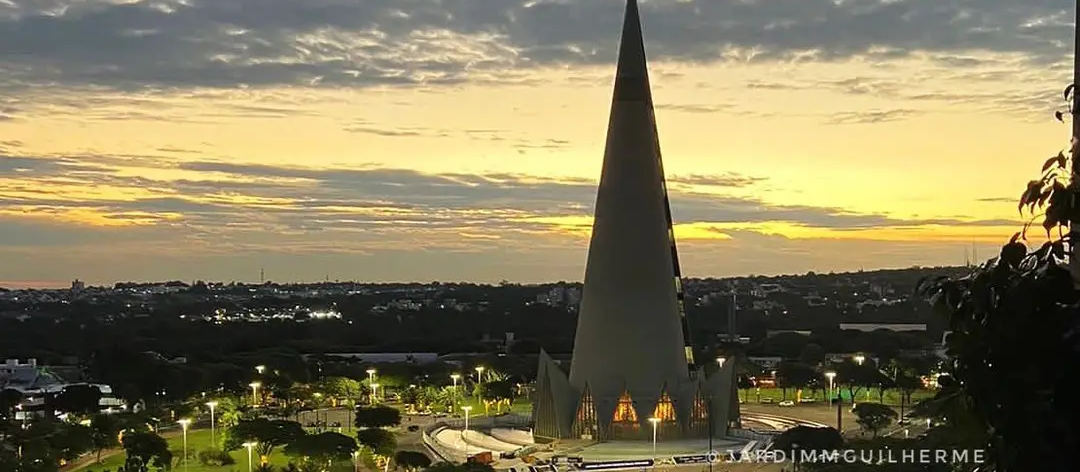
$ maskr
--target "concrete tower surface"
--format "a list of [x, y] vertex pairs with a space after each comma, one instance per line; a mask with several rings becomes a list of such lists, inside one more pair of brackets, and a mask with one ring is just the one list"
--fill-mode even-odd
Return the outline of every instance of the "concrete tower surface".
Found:
[[687, 333], [680, 300], [681, 291], [671, 219], [649, 81], [641, 24], [636, 0], [628, 0], [624, 21], [606, 143], [569, 378], [542, 352], [539, 371], [537, 400], [534, 412], [536, 435], [563, 438], [589, 436], [598, 439], [650, 438], [652, 433], [651, 417], [658, 418], [665, 438], [700, 436], [726, 431], [729, 407], [711, 408], [709, 403], [730, 397], [732, 370], [723, 369], [706, 381], [704, 374], [691, 376]]

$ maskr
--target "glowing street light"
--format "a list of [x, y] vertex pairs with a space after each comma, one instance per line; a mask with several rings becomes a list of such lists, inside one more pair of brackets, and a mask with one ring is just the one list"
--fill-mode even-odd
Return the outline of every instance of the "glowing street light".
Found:
[[461, 378], [461, 374], [455, 373], [450, 375], [452, 380], [453, 384], [451, 395], [452, 399], [451, 412], [453, 412], [456, 408], [456, 397], [458, 392], [457, 387], [458, 389], [458, 382]]
[[370, 368], [366, 370], [367, 375], [368, 373], [369, 384], [372, 384], [374, 381], [374, 376], [377, 372], [375, 368]]
[[183, 442], [183, 464], [185, 471], [188, 469], [188, 448], [187, 435], [188, 429], [191, 423], [191, 419], [182, 419], [177, 422], [182, 426]]
[[656, 451], [658, 423], [660, 422], [660, 418], [655, 417], [651, 417], [647, 420], [652, 424], [652, 443], [653, 455], [652, 453], [653, 461], [653, 467], [655, 467], [655, 463], [657, 455]]
[[478, 384], [481, 383], [481, 376], [483, 372], [486, 369], [482, 366], [478, 366], [474, 368], [477, 374], [477, 380], [476, 380]]
[[259, 443], [255, 442], [246, 442], [241, 445], [247, 449], [248, 463], [248, 468], [249, 472], [253, 472], [253, 448]]
[[352, 456], [353, 461], [354, 469], [355, 472], [359, 472], [360, 468], [359, 467], [359, 463], [358, 459], [360, 454], [359, 450], [353, 452], [351, 456]]
[[253, 392], [253, 403], [256, 407], [260, 403], [258, 396], [258, 390], [262, 383], [256, 381], [249, 384], [249, 387], [251, 387]]
[[833, 400], [834, 380], [837, 374], [837, 372], [829, 371], [824, 374], [828, 380], [829, 384], [829, 395], [828, 402], [831, 404]]
[[256, 372], [261, 375], [265, 372], [266, 368], [266, 366], [264, 365], [259, 365], [255, 367]]
[[862, 366], [866, 358], [862, 355], [857, 355], [854, 357], [854, 361], [860, 366]]
[[469, 418], [469, 414], [472, 409], [472, 406], [463, 406], [462, 409], [465, 413], [464, 419], [465, 419], [464, 425], [464, 429], [462, 433], [462, 440], [465, 445], [466, 452], [466, 456], [468, 456], [468, 443], [465, 439], [466, 433], [468, 432]]
[[371, 384], [371, 401], [372, 405], [376, 404], [377, 394], [377, 390], [380, 386], [380, 384], [375, 383], [377, 384]]
[[211, 439], [211, 447], [216, 447], [215, 432], [215, 409], [217, 405], [218, 407], [218, 402], [214, 401], [210, 401], [205, 404], [210, 410]]
[[721, 368], [722, 369], [727, 359], [724, 357], [717, 357], [716, 361], [717, 361], [719, 368]]

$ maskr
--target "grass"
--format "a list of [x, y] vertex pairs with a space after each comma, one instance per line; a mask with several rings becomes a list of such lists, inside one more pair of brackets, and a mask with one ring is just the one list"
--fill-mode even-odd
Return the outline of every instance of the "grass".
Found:
[[[189, 457], [189, 462], [185, 468], [182, 460], [183, 452], [183, 438], [181, 434], [171, 435], [166, 438], [175, 457], [174, 461], [173, 470], [177, 472], [246, 472], [248, 467], [246, 450], [233, 451], [229, 454], [237, 463], [224, 466], [205, 466], [199, 463], [197, 457], [198, 452], [211, 449], [210, 430], [191, 430], [187, 434]], [[114, 471], [124, 464], [127, 454], [121, 453], [107, 458], [98, 464], [91, 464], [79, 470], [83, 472], [95, 472]], [[270, 457], [270, 464], [279, 467], [286, 466], [290, 459], [285, 456], [281, 448], [275, 448]], [[334, 469], [352, 472], [354, 467], [349, 463], [344, 463]], [[259, 459], [256, 454], [254, 458], [256, 465]], [[222, 439], [218, 434], [218, 441]]]
[[[762, 399], [767, 402], [776, 403], [785, 399], [794, 401], [796, 397], [796, 389], [787, 389], [786, 396], [781, 388], [760, 388], [760, 396], [757, 389], [739, 389], [739, 397], [746, 403], [760, 403]], [[857, 391], [856, 400], [862, 402], [868, 401], [877, 403], [881, 401], [877, 389], [870, 389], [868, 398], [866, 388]], [[887, 390], [884, 396], [884, 404], [894, 406], [900, 406], [900, 393], [895, 390]], [[935, 390], [915, 390], [911, 397], [912, 404], [934, 396]], [[803, 390], [802, 398], [814, 398], [820, 402], [825, 400], [821, 390]], [[840, 393], [845, 399], [850, 395], [846, 387], [842, 387]]]

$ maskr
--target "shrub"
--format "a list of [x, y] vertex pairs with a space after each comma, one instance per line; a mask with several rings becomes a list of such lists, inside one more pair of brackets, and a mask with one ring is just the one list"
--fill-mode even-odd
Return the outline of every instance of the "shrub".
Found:
[[205, 450], [198, 453], [198, 459], [200, 463], [205, 466], [221, 466], [232, 465], [236, 463], [235, 459], [232, 458], [230, 454], [224, 451], [212, 450]]

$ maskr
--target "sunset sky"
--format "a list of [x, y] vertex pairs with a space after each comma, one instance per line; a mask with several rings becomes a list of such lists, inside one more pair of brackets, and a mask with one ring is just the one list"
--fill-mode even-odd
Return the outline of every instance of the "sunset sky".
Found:
[[[583, 274], [596, 181], [600, 170], [624, 0], [0, 0], [0, 286], [57, 285], [79, 278], [95, 284], [127, 280], [258, 280], [260, 268], [274, 281], [579, 281]], [[663, 153], [684, 267], [687, 276], [804, 273], [962, 263], [974, 244], [986, 258], [1021, 225], [1014, 201], [1045, 159], [1067, 145], [1068, 128], [1052, 119], [1071, 76], [1072, 0], [641, 0]]]

